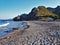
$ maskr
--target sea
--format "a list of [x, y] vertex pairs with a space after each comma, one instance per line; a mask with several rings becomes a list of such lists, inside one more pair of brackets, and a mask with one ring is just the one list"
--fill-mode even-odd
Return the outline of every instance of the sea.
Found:
[[19, 29], [23, 30], [25, 25], [27, 25], [27, 23], [23, 21], [19, 21], [7, 20], [9, 21], [5, 20], [0, 20], [0, 37], [5, 35], [8, 34], [8, 31], [12, 31], [14, 27], [15, 28], [21, 28]]

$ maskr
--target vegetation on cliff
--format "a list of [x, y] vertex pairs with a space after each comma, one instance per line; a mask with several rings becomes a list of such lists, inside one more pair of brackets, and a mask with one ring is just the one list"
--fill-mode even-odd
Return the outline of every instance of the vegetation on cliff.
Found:
[[[23, 14], [14, 18], [13, 20], [16, 21], [20, 21], [25, 20], [23, 21], [28, 20], [55, 20], [59, 18], [59, 16], [51, 11], [47, 8], [44, 6], [37, 6], [39, 7], [34, 7], [29, 14]], [[20, 17], [20, 18], [19, 19], [19, 17]]]

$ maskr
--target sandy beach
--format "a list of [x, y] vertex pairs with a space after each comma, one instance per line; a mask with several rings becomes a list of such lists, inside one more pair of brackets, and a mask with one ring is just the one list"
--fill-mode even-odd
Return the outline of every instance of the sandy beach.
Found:
[[36, 21], [24, 21], [28, 23], [26, 24], [30, 26], [29, 27], [22, 30], [18, 29], [13, 29], [15, 30], [8, 33], [8, 34], [2, 37], [0, 37], [0, 45], [60, 45], [60, 22], [50, 22]]

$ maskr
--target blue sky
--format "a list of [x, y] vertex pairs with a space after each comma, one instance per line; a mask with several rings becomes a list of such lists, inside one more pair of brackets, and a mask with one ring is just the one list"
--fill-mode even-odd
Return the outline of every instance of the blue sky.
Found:
[[52, 7], [54, 8], [55, 7], [58, 5], [60, 5], [60, 0], [0, 0], [0, 19], [7, 19], [12, 18], [18, 15], [18, 14], [29, 13], [33, 7], [41, 6]]

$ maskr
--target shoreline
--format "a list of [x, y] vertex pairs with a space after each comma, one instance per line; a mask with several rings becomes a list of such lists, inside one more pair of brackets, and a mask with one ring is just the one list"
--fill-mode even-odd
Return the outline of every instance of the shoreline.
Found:
[[[26, 41], [28, 41], [29, 42], [30, 39], [32, 41], [31, 39], [33, 39], [33, 42], [32, 43], [29, 43], [29, 44], [32, 44], [34, 42], [34, 40], [36, 40], [35, 38], [40, 39], [40, 37], [39, 36], [41, 36], [41, 40], [43, 40], [44, 38], [42, 38], [47, 36], [50, 41], [50, 38], [56, 38], [56, 39], [54, 39], [56, 41], [55, 43], [57, 44], [57, 42], [59, 42], [60, 39], [59, 39], [60, 37], [58, 36], [58, 34], [56, 35], [57, 37], [55, 37], [53, 36], [54, 35], [54, 33], [57, 33], [58, 32], [60, 36], [60, 33], [59, 32], [60, 32], [60, 27], [59, 30], [56, 30], [54, 29], [52, 30], [53, 27], [52, 26], [60, 25], [60, 22], [50, 22], [50, 23], [49, 22], [38, 22], [38, 21], [24, 21], [27, 22], [28, 25], [31, 27], [27, 28], [28, 29], [20, 30], [20, 29], [17, 29], [12, 32], [11, 32], [6, 35], [0, 38], [0, 43], [8, 45], [8, 42], [10, 42], [13, 45], [13, 43], [16, 44], [17, 43], [19, 45], [21, 44], [21, 45], [23, 44], [22, 42], [23, 41], [23, 42], [26, 42], [27, 44], [26, 45], [28, 44]], [[13, 40], [16, 40], [16, 42], [14, 42]], [[37, 42], [40, 41], [39, 39]], [[52, 23], [53, 25], [51, 25]], [[50, 29], [50, 27], [52, 28]], [[56, 27], [54, 27], [55, 29]], [[32, 36], [31, 38], [30, 36]], [[53, 37], [51, 37], [52, 35]], [[58, 41], [56, 39], [58, 39]], [[47, 23], [49, 23], [47, 24]], [[42, 25], [42, 24], [44, 24]], [[53, 32], [55, 32], [53, 33]], [[49, 35], [51, 35], [49, 36]], [[7, 43], [6, 42], [7, 41]], [[13, 41], [13, 43], [12, 42]], [[51, 34], [50, 34], [51, 33]], [[49, 35], [48, 34], [49, 34]], [[21, 40], [20, 39], [21, 39]], [[49, 42], [50, 43], [50, 42]], [[25, 44], [25, 43], [24, 44]], [[53, 44], [54, 44], [54, 43]]]

